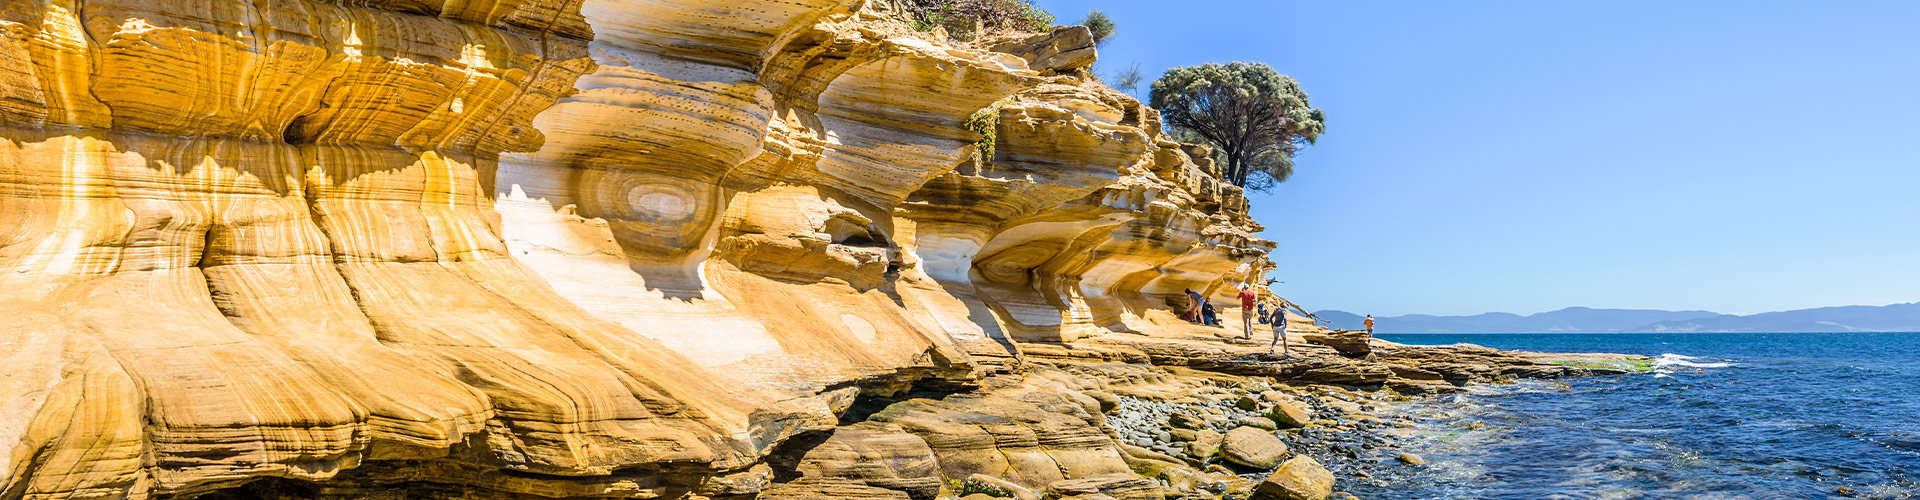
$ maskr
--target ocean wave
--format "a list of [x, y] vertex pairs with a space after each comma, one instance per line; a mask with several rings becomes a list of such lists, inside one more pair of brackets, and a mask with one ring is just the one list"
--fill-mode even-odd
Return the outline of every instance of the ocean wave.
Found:
[[1701, 358], [1672, 353], [1664, 353], [1655, 358], [1654, 368], [1657, 370], [1677, 368], [1723, 368], [1735, 365], [1729, 362], [1702, 361]]

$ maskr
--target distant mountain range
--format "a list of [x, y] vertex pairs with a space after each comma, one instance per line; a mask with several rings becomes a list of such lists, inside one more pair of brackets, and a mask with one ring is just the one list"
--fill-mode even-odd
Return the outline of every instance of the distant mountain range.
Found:
[[[1732, 315], [1703, 311], [1674, 311], [1639, 309], [1602, 309], [1574, 307], [1523, 316], [1509, 313], [1488, 313], [1466, 316], [1408, 315], [1376, 318], [1376, 333], [1601, 333], [1624, 332], [1791, 332], [1920, 331], [1920, 302], [1879, 306], [1850, 306], [1826, 307], [1743, 315]], [[1347, 329], [1361, 328], [1363, 316], [1339, 310], [1323, 310], [1315, 313], [1330, 327]]]

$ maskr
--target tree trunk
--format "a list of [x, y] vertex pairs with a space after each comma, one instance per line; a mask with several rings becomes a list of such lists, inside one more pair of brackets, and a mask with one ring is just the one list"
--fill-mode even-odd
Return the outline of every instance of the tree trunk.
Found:
[[1222, 178], [1236, 186], [1244, 186], [1247, 175], [1244, 156], [1243, 152], [1235, 151], [1230, 151], [1228, 155], [1229, 164], [1227, 169], [1223, 173]]

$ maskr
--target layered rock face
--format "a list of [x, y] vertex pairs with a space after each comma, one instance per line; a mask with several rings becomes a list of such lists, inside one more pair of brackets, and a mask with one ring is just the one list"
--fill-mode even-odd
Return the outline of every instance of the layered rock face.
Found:
[[[1264, 272], [1266, 249], [1236, 188], [1221, 185], [1202, 153], [1163, 138], [1151, 109], [1076, 75], [1092, 57], [1084, 32], [1065, 30], [986, 51], [928, 39], [859, 0], [640, 1], [16, 0], [0, 12], [0, 310], [11, 316], [0, 343], [0, 498], [139, 497], [243, 490], [254, 496], [363, 496], [391, 490], [426, 496], [659, 497], [755, 495], [780, 482], [768, 459], [837, 427], [852, 403], [927, 384], [967, 383], [1019, 363], [1023, 342], [1062, 343], [1174, 324], [1164, 305], [1186, 287], [1225, 297], [1222, 285]], [[1010, 438], [1099, 420], [1066, 388], [981, 409], [1044, 406], [1067, 412], [949, 442], [931, 439], [955, 413], [899, 414], [833, 434], [837, 448], [957, 457]], [[1124, 463], [1096, 434], [1034, 440], [1032, 457], [1084, 454], [1032, 482], [1124, 474]], [[947, 476], [1010, 470], [946, 457], [932, 464]], [[913, 474], [885, 491], [926, 491], [926, 467]]]
[[1478, 348], [1414, 348], [1293, 325], [1333, 348], [1296, 345], [1297, 359], [1219, 341], [1239, 331], [1187, 324], [1172, 311], [1190, 288], [1213, 298], [1236, 325], [1233, 289], [1273, 268], [1238, 188], [1222, 184], [1206, 150], [1166, 139], [1152, 110], [1085, 77], [1095, 49], [1082, 27], [993, 37], [965, 47], [910, 29], [891, 3], [853, 0], [639, 1], [15, 0], [0, 15], [0, 278], [0, 498], [936, 498], [978, 489], [1024, 498], [1208, 498], [1196, 481], [1237, 478], [1206, 463], [1121, 444], [1114, 396], [1167, 399], [1217, 384], [1319, 383], [1426, 393], [1487, 379], [1584, 374], [1585, 369]]

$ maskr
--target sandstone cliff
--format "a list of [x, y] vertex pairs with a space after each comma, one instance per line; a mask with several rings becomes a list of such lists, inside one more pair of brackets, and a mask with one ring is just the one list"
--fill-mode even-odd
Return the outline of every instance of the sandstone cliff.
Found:
[[[1080, 75], [1093, 52], [1083, 29], [993, 41], [1002, 52], [959, 46], [905, 27], [885, 4], [846, 0], [352, 0], [10, 0], [0, 12], [0, 286], [0, 498], [137, 497], [245, 491], [248, 496], [584, 497], [927, 496], [947, 479], [985, 472], [1034, 486], [1128, 474], [1118, 446], [1100, 430], [1101, 409], [1058, 373], [1013, 376], [1029, 358], [1143, 360], [1167, 354], [1121, 340], [1212, 336], [1173, 318], [1165, 306], [1186, 287], [1226, 298], [1225, 286], [1270, 268], [1239, 189], [1221, 184], [1203, 151], [1165, 139], [1151, 110]], [[852, 420], [849, 409], [922, 387], [985, 386], [968, 401], [926, 400]], [[848, 457], [896, 456], [879, 469], [846, 466]]]

